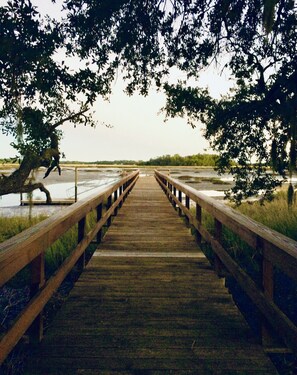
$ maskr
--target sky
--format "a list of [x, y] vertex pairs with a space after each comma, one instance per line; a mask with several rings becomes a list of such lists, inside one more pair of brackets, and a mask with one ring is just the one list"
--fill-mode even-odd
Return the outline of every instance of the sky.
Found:
[[[99, 123], [111, 124], [112, 128], [100, 125], [95, 128], [80, 126], [63, 125], [62, 129], [64, 134], [59, 150], [65, 154], [66, 160], [90, 162], [104, 160], [146, 160], [167, 154], [179, 154], [183, 156], [207, 152], [212, 152], [208, 143], [203, 136], [203, 128], [199, 125], [194, 129], [188, 125], [186, 119], [170, 119], [164, 124], [165, 115], [159, 113], [161, 108], [165, 105], [165, 95], [152, 90], [146, 98], [136, 94], [129, 98], [123, 91], [125, 85], [119, 77], [114, 84], [112, 94], [109, 101], [98, 99], [94, 106], [95, 116]], [[230, 82], [225, 75], [220, 75], [212, 70], [208, 70], [201, 77], [200, 84], [209, 87], [211, 93], [214, 97], [218, 97], [230, 87]], [[17, 153], [9, 144], [14, 140], [0, 133], [0, 158], [14, 157]], [[0, 5], [4, 5], [5, 0], [0, 0]], [[40, 4], [41, 0], [34, 0]]]

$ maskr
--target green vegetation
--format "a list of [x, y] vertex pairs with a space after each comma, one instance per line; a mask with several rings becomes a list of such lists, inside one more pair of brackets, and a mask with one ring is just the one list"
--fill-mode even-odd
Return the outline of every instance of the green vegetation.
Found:
[[123, 160], [105, 161], [97, 161], [96, 164], [113, 165], [127, 165], [148, 166], [204, 166], [215, 167], [218, 156], [213, 154], [200, 154], [185, 156], [180, 156], [179, 154], [171, 155], [167, 154], [159, 157], [149, 159], [148, 161]]
[[174, 156], [166, 155], [155, 158], [153, 158], [146, 162], [143, 162], [139, 165], [144, 165], [165, 166], [208, 166], [215, 167], [219, 156], [212, 154], [201, 154], [191, 155], [183, 157], [177, 154], [173, 155]]
[[251, 204], [247, 203], [243, 204], [237, 208], [240, 212], [265, 225], [297, 241], [297, 206], [296, 201], [289, 209], [287, 199], [287, 194], [285, 190], [281, 190], [275, 197], [271, 202], [266, 202], [263, 205], [261, 202], [257, 201]]
[[30, 227], [45, 219], [47, 217], [40, 215], [42, 216], [37, 216], [30, 219], [27, 217], [0, 217], [0, 243], [12, 237]]

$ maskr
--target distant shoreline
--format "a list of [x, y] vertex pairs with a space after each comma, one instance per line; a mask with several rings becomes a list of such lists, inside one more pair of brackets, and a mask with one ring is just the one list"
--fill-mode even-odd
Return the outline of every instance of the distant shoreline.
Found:
[[[154, 169], [158, 168], [162, 169], [167, 168], [184, 168], [188, 169], [195, 168], [207, 169], [214, 168], [213, 166], [185, 165], [175, 165], [177, 166], [171, 165], [149, 165], [127, 164], [105, 164], [87, 163], [83, 163], [77, 162], [79, 163], [60, 163], [60, 166], [66, 168], [72, 167], [73, 168], [110, 168], [139, 168], [137, 169], [146, 168]], [[2, 163], [4, 164], [0, 164], [0, 170], [5, 169], [14, 169], [19, 167], [19, 163]], [[47, 168], [41, 167], [37, 170], [42, 170]]]

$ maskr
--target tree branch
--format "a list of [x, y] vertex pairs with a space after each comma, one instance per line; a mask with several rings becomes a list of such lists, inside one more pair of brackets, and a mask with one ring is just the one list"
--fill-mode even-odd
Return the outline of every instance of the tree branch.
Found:
[[55, 129], [64, 123], [64, 122], [73, 120], [74, 119], [82, 115], [89, 110], [89, 109], [87, 105], [89, 104], [87, 102], [83, 107], [83, 109], [76, 113], [72, 113], [72, 114], [65, 118], [60, 120], [50, 127], [50, 130], [54, 130]]

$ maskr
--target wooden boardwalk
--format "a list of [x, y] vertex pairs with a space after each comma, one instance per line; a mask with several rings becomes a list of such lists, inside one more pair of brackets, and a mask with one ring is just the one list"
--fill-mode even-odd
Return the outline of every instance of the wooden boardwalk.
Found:
[[275, 374], [276, 370], [253, 337], [250, 330], [234, 304], [221, 279], [217, 278], [186, 227], [170, 204], [152, 176], [139, 179], [98, 249], [72, 291], [67, 301], [54, 320], [37, 352], [32, 354], [27, 374], [85, 375], [109, 374]]

